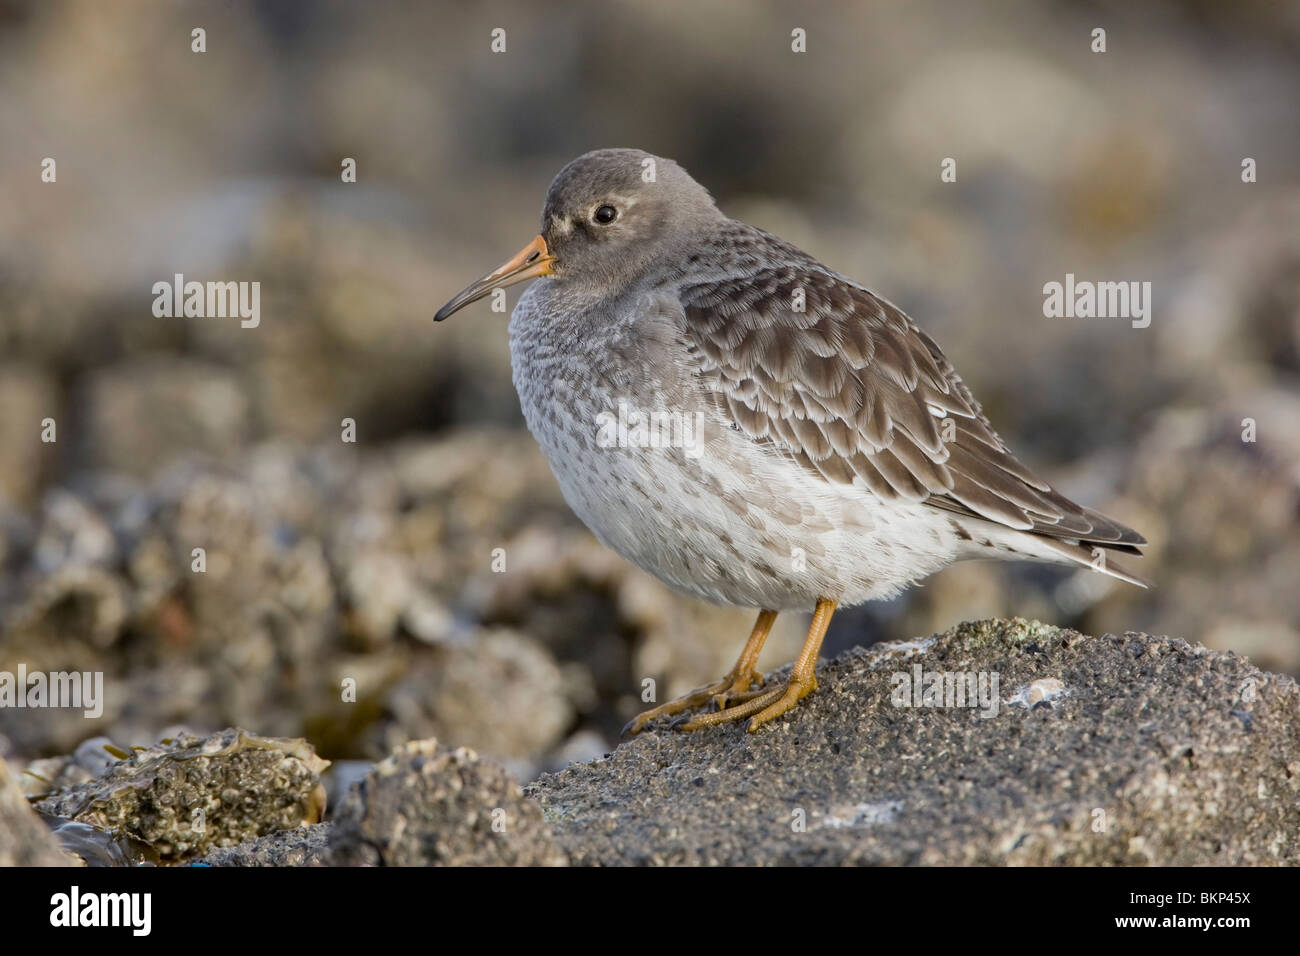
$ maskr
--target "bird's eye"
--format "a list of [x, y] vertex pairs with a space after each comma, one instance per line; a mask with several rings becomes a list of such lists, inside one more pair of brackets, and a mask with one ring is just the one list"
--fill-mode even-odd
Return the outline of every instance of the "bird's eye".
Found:
[[593, 214], [594, 221], [600, 224], [605, 225], [612, 223], [617, 218], [618, 212], [616, 208], [611, 205], [605, 204], [598, 207]]

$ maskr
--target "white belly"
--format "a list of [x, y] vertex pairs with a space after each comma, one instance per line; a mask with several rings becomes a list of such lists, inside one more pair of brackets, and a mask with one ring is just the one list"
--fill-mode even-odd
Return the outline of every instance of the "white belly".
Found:
[[[511, 324], [512, 371], [526, 422], [547, 457], [568, 504], [605, 545], [674, 588], [714, 603], [778, 610], [809, 610], [821, 596], [849, 604], [890, 596], [909, 583], [951, 563], [958, 547], [947, 518], [921, 505], [881, 501], [861, 487], [833, 485], [742, 436], [693, 391], [697, 384], [668, 372], [612, 377], [606, 344], [541, 323], [532, 300], [535, 287], [521, 300]], [[668, 431], [617, 429], [622, 404], [624, 422], [634, 426], [636, 414], [666, 413], [659, 423], [679, 426]]]

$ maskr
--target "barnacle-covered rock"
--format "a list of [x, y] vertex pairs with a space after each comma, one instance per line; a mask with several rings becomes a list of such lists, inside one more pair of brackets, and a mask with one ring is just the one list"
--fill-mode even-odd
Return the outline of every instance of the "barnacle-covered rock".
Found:
[[443, 748], [432, 738], [401, 745], [352, 788], [336, 815], [330, 837], [330, 863], [338, 865], [434, 866], [493, 865], [564, 865], [567, 861], [535, 804], [525, 800], [519, 785], [503, 768], [465, 748]]
[[278, 831], [320, 822], [326, 799], [319, 775], [328, 765], [305, 740], [263, 737], [231, 728], [204, 738], [186, 735], [127, 754], [92, 781], [54, 792], [34, 805], [47, 816], [78, 821], [149, 844], [163, 863], [183, 862], [212, 850]]
[[332, 825], [327, 822], [278, 832], [249, 840], [235, 846], [219, 848], [202, 859], [202, 865], [217, 867], [288, 867], [325, 865]]
[[109, 738], [100, 736], [83, 741], [72, 754], [32, 760], [26, 766], [19, 782], [28, 798], [33, 799], [89, 782], [104, 773], [121, 758], [122, 753]]

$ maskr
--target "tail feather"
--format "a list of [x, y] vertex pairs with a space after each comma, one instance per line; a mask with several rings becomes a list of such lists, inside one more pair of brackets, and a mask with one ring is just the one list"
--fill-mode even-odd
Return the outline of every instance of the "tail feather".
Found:
[[1066, 563], [1085, 566], [1109, 576], [1146, 589], [1152, 587], [1152, 582], [1129, 571], [1109, 558], [1106, 549], [1142, 555], [1134, 546], [1117, 547], [1101, 542], [1079, 542], [1062, 539], [1038, 537], [1038, 544], [1045, 550], [1058, 554]]
[[1010, 528], [985, 519], [964, 516], [951, 519], [961, 538], [968, 543], [960, 556], [972, 558], [1004, 557], [1008, 559], [1025, 558], [1087, 568], [1140, 587], [1149, 588], [1152, 583], [1111, 560], [1110, 551], [1141, 556], [1140, 548], [1133, 543], [1059, 537]]

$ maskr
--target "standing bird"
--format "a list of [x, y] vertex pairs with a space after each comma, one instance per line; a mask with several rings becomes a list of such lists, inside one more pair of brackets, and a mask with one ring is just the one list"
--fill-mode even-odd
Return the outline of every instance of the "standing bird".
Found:
[[[713, 710], [673, 722], [687, 731], [749, 717], [749, 731], [788, 711], [816, 687], [815, 663], [835, 607], [887, 597], [960, 559], [1027, 559], [1087, 567], [1144, 587], [1098, 549], [1140, 554], [1143, 537], [1108, 517], [1069, 501], [1013, 457], [936, 343], [900, 309], [774, 235], [723, 215], [705, 189], [674, 161], [627, 148], [589, 152], [564, 166], [548, 188], [539, 234], [516, 256], [453, 297], [434, 317], [440, 321], [498, 288], [539, 276], [515, 307], [509, 327], [513, 378], [528, 426], [546, 455], [569, 505], [605, 545], [676, 589], [710, 602], [761, 609], [736, 666], [721, 680], [638, 715], [625, 730], [639, 732], [649, 721], [713, 704]], [[779, 611], [814, 609], [807, 640], [784, 685], [766, 689], [754, 665]]]

